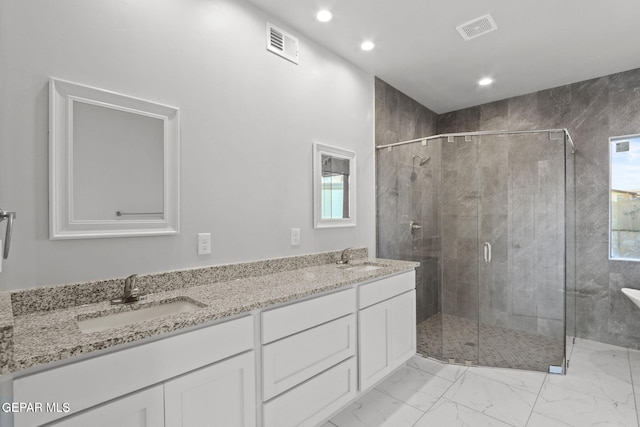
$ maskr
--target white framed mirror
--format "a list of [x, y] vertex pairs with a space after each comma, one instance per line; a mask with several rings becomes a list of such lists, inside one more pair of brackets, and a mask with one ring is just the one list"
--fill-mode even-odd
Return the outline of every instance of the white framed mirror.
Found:
[[313, 182], [314, 204], [314, 228], [347, 227], [356, 225], [356, 153], [351, 151], [318, 143], [313, 143]]
[[610, 177], [609, 184], [609, 258], [615, 260], [640, 261], [640, 134], [609, 138]]
[[51, 78], [49, 82], [49, 109], [50, 239], [71, 239], [178, 234], [179, 230], [179, 169], [180, 163], [179, 112], [177, 108], [67, 81]]

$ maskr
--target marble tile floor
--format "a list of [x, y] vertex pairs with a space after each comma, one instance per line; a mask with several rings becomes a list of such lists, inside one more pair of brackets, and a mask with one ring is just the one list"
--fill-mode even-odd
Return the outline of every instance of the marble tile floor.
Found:
[[638, 426], [638, 409], [640, 405], [640, 351], [605, 344], [587, 340], [577, 340], [571, 352], [568, 375], [557, 375], [538, 372], [488, 367], [469, 367], [445, 364], [415, 356], [406, 365], [321, 427], [396, 427], [503, 426], [551, 427], [562, 426]]

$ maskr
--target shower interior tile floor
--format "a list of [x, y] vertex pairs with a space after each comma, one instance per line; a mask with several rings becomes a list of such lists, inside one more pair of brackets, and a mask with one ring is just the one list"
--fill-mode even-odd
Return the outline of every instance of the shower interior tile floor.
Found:
[[481, 323], [479, 329], [477, 322], [456, 316], [439, 313], [417, 324], [417, 341], [418, 353], [430, 357], [440, 360], [456, 359], [456, 363], [464, 364], [468, 360], [477, 365], [532, 370], [547, 372], [549, 365], [561, 366], [563, 362], [565, 342], [564, 336], [560, 338], [549, 337]]
[[577, 340], [569, 356], [570, 362], [567, 375], [487, 367], [469, 367], [445, 364], [418, 356], [413, 357], [407, 364], [321, 427], [436, 426], [504, 426], [550, 427], [559, 426], [638, 426], [638, 406], [640, 402], [640, 351], [584, 340]]

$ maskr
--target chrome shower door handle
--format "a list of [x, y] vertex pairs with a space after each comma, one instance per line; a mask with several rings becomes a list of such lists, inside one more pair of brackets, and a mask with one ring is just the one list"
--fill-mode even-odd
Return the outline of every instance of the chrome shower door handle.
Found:
[[491, 245], [489, 242], [485, 242], [483, 246], [484, 255], [484, 259], [485, 263], [489, 263], [491, 262], [492, 254], [492, 250]]
[[16, 212], [10, 212], [0, 209], [0, 223], [6, 219], [7, 221], [4, 244], [3, 253], [3, 258], [6, 259], [8, 258], [11, 240], [13, 221], [16, 216]]

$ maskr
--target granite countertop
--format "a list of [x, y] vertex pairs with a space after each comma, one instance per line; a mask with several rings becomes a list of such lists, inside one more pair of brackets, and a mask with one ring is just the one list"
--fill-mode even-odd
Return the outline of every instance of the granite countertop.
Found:
[[418, 263], [383, 259], [356, 259], [351, 264], [373, 263], [383, 267], [370, 271], [352, 272], [333, 263], [228, 280], [207, 284], [151, 293], [135, 304], [140, 306], [155, 305], [178, 299], [187, 299], [204, 306], [193, 312], [171, 314], [159, 318], [97, 332], [82, 332], [75, 321], [79, 317], [97, 317], [104, 313], [132, 309], [129, 305], [119, 306], [110, 304], [109, 300], [66, 308], [20, 314], [8, 319], [6, 314], [11, 312], [11, 299], [7, 297], [8, 293], [0, 294], [0, 330], [11, 321], [13, 327], [9, 334], [12, 339], [13, 357], [2, 373], [14, 372], [121, 344], [135, 341], [188, 327], [226, 318], [282, 303], [292, 301], [361, 282], [413, 269], [419, 265]]

